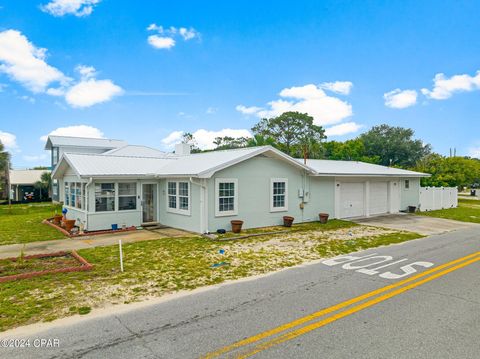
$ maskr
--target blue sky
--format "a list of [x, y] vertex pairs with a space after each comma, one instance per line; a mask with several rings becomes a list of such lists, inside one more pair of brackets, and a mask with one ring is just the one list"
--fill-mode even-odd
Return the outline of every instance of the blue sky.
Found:
[[327, 131], [330, 139], [342, 140], [354, 137], [374, 125], [383, 123], [414, 128], [417, 136], [432, 145], [435, 151], [447, 155], [450, 147], [457, 147], [457, 154], [480, 156], [480, 58], [479, 23], [480, 1], [295, 1], [249, 1], [241, 2], [81, 0], [0, 0], [0, 137], [13, 154], [13, 166], [20, 168], [49, 163], [40, 138], [50, 133], [116, 138], [168, 150], [182, 131], [194, 132], [200, 145], [207, 149], [217, 134], [244, 135], [261, 116], [272, 116], [286, 110], [309, 112]]

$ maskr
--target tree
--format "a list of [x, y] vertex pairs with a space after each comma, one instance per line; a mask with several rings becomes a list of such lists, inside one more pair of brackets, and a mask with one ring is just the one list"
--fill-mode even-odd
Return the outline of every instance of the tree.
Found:
[[198, 146], [197, 142], [192, 133], [188, 132], [184, 132], [182, 135], [182, 143], [190, 144], [190, 149], [191, 153], [197, 153], [201, 152], [201, 150]]
[[52, 182], [51, 173], [49, 172], [43, 172], [41, 176], [40, 181], [37, 181], [34, 186], [39, 190], [40, 194], [40, 198], [42, 197], [42, 193], [46, 193], [48, 194], [48, 198], [51, 198], [51, 194]]
[[275, 141], [272, 137], [267, 137], [263, 135], [259, 134], [255, 134], [254, 136], [248, 139], [247, 146], [249, 147], [264, 146], [269, 145], [273, 147], [277, 147], [277, 145]]
[[394, 127], [384, 124], [383, 125], [375, 126], [367, 132], [360, 135], [358, 138], [364, 142], [366, 156], [379, 156], [380, 160], [379, 164], [387, 166], [412, 167], [420, 160], [431, 152], [431, 145], [425, 144], [420, 140], [413, 138], [414, 130], [400, 127]]
[[216, 137], [214, 141], [213, 142], [216, 146], [215, 150], [222, 150], [231, 149], [242, 148], [247, 147], [249, 139], [245, 137], [240, 137], [236, 138], [228, 136], [223, 136], [225, 137]]
[[332, 160], [362, 161], [363, 162], [375, 163], [376, 164], [380, 162], [379, 156], [367, 156], [364, 143], [361, 139], [357, 138], [343, 142], [335, 141], [331, 141], [324, 143], [324, 154], [325, 158]]
[[10, 166], [10, 154], [5, 150], [4, 146], [0, 140], [0, 193], [2, 198], [10, 198], [10, 189], [8, 183], [9, 174]]
[[321, 142], [326, 138], [324, 129], [320, 126], [315, 125], [311, 116], [297, 112], [286, 112], [279, 116], [268, 119], [264, 118], [252, 128], [253, 134], [262, 136], [265, 138], [270, 138], [276, 143], [278, 148], [284, 152], [292, 156], [297, 157], [311, 158], [320, 157], [322, 152], [322, 146]]

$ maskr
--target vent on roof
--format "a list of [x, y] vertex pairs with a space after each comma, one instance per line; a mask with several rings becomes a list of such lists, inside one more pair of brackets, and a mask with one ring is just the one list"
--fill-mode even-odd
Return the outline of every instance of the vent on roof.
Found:
[[187, 143], [179, 143], [175, 145], [175, 154], [178, 155], [189, 155], [191, 151], [191, 145]]

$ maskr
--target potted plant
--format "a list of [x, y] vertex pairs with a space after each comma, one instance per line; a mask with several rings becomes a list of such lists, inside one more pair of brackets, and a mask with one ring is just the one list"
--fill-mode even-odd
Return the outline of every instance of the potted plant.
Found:
[[240, 233], [241, 231], [242, 226], [244, 222], [240, 220], [231, 220], [231, 225], [233, 234], [234, 233]]
[[64, 227], [64, 229], [69, 232], [72, 230], [75, 225], [76, 220], [72, 220], [66, 219], [63, 221]]
[[63, 217], [63, 216], [59, 214], [55, 214], [53, 218], [53, 224], [59, 226], [61, 225], [61, 221]]
[[294, 221], [294, 217], [288, 216], [283, 216], [283, 225], [286, 227], [291, 227]]
[[320, 223], [324, 224], [327, 223], [329, 216], [329, 214], [327, 213], [319, 213], [319, 217]]

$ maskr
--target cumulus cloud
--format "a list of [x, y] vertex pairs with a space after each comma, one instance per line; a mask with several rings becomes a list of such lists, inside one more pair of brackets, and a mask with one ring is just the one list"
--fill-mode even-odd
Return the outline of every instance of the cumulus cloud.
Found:
[[18, 150], [18, 146], [16, 141], [16, 137], [13, 133], [5, 132], [0, 130], [0, 141], [4, 146], [7, 150]]
[[75, 137], [98, 138], [104, 138], [103, 132], [99, 129], [95, 127], [87, 125], [71, 125], [73, 126], [60, 127], [52, 131], [46, 135], [40, 137], [40, 140], [44, 142], [46, 141], [49, 135], [66, 136]]
[[243, 105], [238, 105], [236, 109], [245, 114], [255, 115], [260, 118], [269, 117], [274, 117], [288, 111], [295, 111], [308, 114], [314, 118], [314, 123], [318, 125], [329, 125], [336, 124], [353, 115], [352, 107], [349, 103], [340, 99], [326, 94], [321, 87], [313, 84], [309, 84], [303, 86], [286, 88], [280, 91], [279, 95], [281, 98], [268, 103], [266, 108], [256, 107], [247, 107]]
[[147, 40], [150, 45], [155, 48], [160, 49], [170, 49], [176, 45], [175, 37], [180, 38], [186, 41], [191, 40], [195, 38], [200, 38], [200, 33], [192, 27], [188, 28], [184, 27], [178, 27], [180, 28], [173, 27], [165, 28], [162, 26], [152, 23], [147, 27], [147, 31], [156, 32], [157, 34], [152, 35], [148, 36]]
[[109, 101], [114, 97], [122, 94], [123, 92], [122, 88], [116, 85], [110, 80], [98, 80], [94, 78], [82, 80], [80, 82], [68, 89], [65, 95], [66, 102], [73, 107], [81, 108], [84, 107], [89, 107], [101, 103]]
[[67, 78], [62, 72], [46, 63], [46, 49], [36, 47], [20, 32], [16, 30], [6, 30], [0, 33], [0, 71], [6, 74], [12, 79], [19, 82], [28, 89], [35, 93], [44, 92], [47, 86], [56, 82], [66, 82]]
[[22, 156], [23, 160], [27, 161], [28, 162], [38, 162], [47, 159], [47, 156], [44, 154], [40, 154], [42, 155], [24, 155]]
[[[227, 128], [216, 131], [207, 130], [203, 129], [199, 129], [192, 133], [198, 147], [203, 150], [209, 149], [213, 149], [216, 147], [213, 142], [217, 137], [223, 137], [227, 136], [235, 138], [242, 137], [252, 137], [251, 133], [246, 129], [231, 129]], [[166, 147], [171, 148], [177, 143], [181, 142], [183, 134], [183, 131], [174, 131], [161, 141]]]
[[326, 128], [325, 133], [327, 137], [341, 136], [344, 135], [357, 132], [357, 131], [363, 127], [363, 126], [354, 122], [348, 122], [336, 125]]
[[340, 94], [344, 95], [348, 95], [353, 87], [353, 83], [349, 81], [337, 81], [333, 82], [325, 82], [321, 84], [320, 85], [321, 88], [330, 91]]
[[429, 98], [437, 100], [444, 100], [450, 98], [454, 93], [461, 92], [468, 92], [480, 89], [480, 71], [477, 71], [474, 77], [467, 74], [455, 75], [449, 78], [442, 73], [436, 74], [433, 81], [434, 82], [433, 89], [431, 90], [424, 88], [420, 91]]
[[88, 16], [93, 12], [93, 8], [101, 1], [99, 0], [53, 0], [48, 3], [40, 6], [41, 10], [54, 16], [59, 17], [70, 14], [79, 17]]
[[476, 147], [471, 147], [469, 150], [469, 155], [470, 157], [479, 158], [480, 160], [480, 146]]
[[399, 109], [407, 108], [416, 104], [417, 100], [417, 92], [414, 90], [401, 90], [397, 88], [397, 89], [384, 94], [385, 106], [392, 108]]

